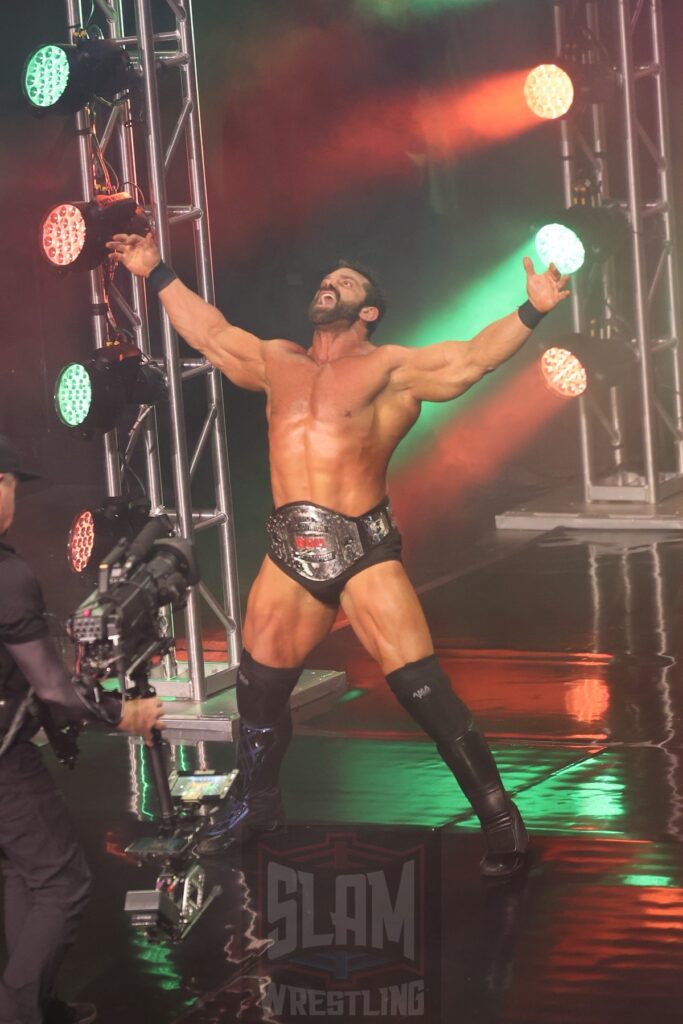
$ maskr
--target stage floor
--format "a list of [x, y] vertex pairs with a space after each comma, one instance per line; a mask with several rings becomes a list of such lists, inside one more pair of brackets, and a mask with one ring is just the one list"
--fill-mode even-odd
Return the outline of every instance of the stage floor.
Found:
[[[96, 874], [95, 895], [63, 974], [65, 994], [97, 1003], [101, 1024], [321, 1019], [426, 1020], [429, 1024], [671, 1022], [683, 1020], [683, 774], [681, 742], [683, 686], [678, 648], [683, 549], [683, 533], [557, 532], [491, 541], [479, 564], [420, 588], [442, 665], [489, 735], [506, 784], [515, 795], [533, 838], [534, 860], [525, 880], [494, 886], [479, 879], [480, 837], [463, 798], [434, 751], [392, 699], [384, 681], [342, 622], [311, 661], [311, 666], [345, 669], [350, 690], [299, 728], [283, 770], [283, 785], [290, 821], [288, 832], [237, 860], [206, 863], [210, 882], [223, 885], [223, 893], [181, 946], [149, 944], [130, 927], [122, 911], [125, 890], [150, 887], [155, 873], [129, 864], [121, 850], [133, 836], [151, 834], [152, 795], [137, 746], [120, 737], [86, 736], [78, 770], [55, 769]], [[372, 944], [375, 886], [366, 884], [371, 865], [412, 864], [414, 921], [401, 929], [384, 906], [385, 945]], [[354, 897], [329, 911], [322, 889], [295, 903], [289, 881], [322, 867], [342, 873]], [[174, 753], [182, 767], [205, 759], [215, 768], [232, 767], [233, 747], [208, 743], [201, 751], [186, 745]], [[281, 939], [294, 919], [299, 921], [294, 952], [267, 940], [269, 932]], [[271, 999], [269, 1012], [256, 1004]]]

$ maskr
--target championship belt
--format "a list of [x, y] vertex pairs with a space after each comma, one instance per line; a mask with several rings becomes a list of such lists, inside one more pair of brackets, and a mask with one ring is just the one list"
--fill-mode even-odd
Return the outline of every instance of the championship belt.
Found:
[[389, 502], [387, 498], [383, 503], [361, 517], [348, 517], [322, 506], [310, 503], [290, 503], [274, 511], [267, 520], [266, 527], [270, 540], [272, 554], [288, 567], [307, 580], [322, 581], [334, 580], [351, 567], [365, 554], [386, 538], [395, 526]]

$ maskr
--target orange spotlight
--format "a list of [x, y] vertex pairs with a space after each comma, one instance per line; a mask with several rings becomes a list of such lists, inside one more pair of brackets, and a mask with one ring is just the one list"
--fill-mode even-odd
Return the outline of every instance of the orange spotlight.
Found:
[[549, 389], [564, 398], [576, 398], [586, 391], [588, 380], [586, 370], [578, 357], [568, 350], [557, 347], [553, 347], [546, 350], [541, 357], [541, 371], [545, 382]]
[[576, 398], [596, 383], [612, 387], [626, 379], [638, 362], [638, 354], [630, 340], [624, 337], [614, 336], [610, 338], [594, 337], [575, 333], [558, 338], [543, 354], [540, 361], [541, 373], [546, 386], [556, 394], [564, 398]]
[[531, 112], [541, 119], [556, 119], [565, 115], [570, 109], [574, 101], [575, 91], [572, 79], [565, 69], [556, 64], [542, 64], [532, 69], [527, 75], [524, 86], [524, 97]]

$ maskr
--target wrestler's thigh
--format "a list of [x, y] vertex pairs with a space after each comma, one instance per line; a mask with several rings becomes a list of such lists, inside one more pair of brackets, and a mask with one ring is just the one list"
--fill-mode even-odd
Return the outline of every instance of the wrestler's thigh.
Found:
[[368, 652], [382, 667], [385, 674], [433, 653], [432, 639], [420, 602], [402, 564], [397, 561], [389, 561], [372, 566], [352, 578], [345, 587], [341, 597], [341, 604], [355, 633]]
[[252, 587], [248, 600], [243, 633], [244, 645], [255, 660], [263, 664], [280, 668], [300, 666], [308, 654], [328, 633], [336, 617], [336, 609], [324, 605], [309, 594], [304, 588], [281, 571], [270, 559], [266, 558]]

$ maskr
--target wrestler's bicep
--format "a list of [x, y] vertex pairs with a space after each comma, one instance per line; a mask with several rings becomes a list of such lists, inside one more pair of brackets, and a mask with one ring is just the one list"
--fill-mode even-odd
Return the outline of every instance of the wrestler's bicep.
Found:
[[205, 357], [236, 385], [251, 390], [264, 390], [266, 383], [264, 348], [266, 343], [251, 333], [226, 322], [223, 328], [211, 333], [207, 338], [202, 350]]
[[473, 365], [468, 342], [446, 341], [419, 349], [409, 349], [395, 370], [391, 373], [391, 385], [395, 390], [409, 393], [418, 402], [426, 401], [439, 402], [452, 400], [464, 392], [481, 377], [481, 372]]

